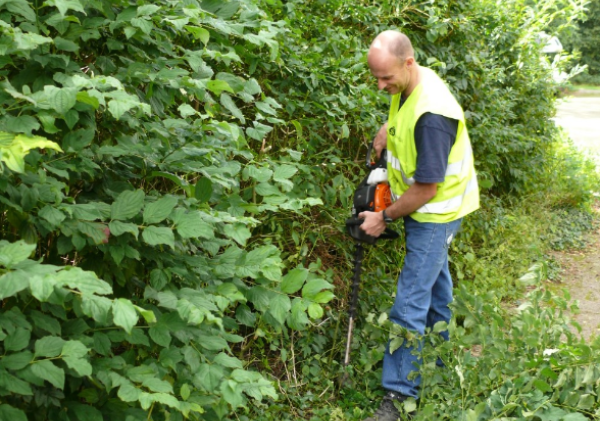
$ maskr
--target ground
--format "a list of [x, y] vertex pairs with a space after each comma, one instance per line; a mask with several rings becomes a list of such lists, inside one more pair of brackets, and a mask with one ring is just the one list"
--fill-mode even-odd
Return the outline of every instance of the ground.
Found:
[[580, 312], [573, 316], [582, 328], [582, 334], [587, 340], [600, 335], [600, 228], [590, 233], [588, 246], [582, 250], [573, 250], [553, 253], [553, 257], [561, 265], [560, 276], [561, 287], [568, 289], [572, 299], [578, 301]]
[[[600, 230], [590, 233], [588, 246], [582, 250], [572, 250], [558, 253], [554, 253], [554, 257], [561, 267], [560, 279], [564, 287], [570, 292], [572, 299], [579, 301], [580, 313], [574, 316], [583, 329], [582, 333], [588, 340], [592, 337], [600, 335]], [[598, 168], [600, 168], [600, 137], [597, 129], [600, 125], [600, 93], [596, 92], [585, 92], [583, 96], [578, 94], [560, 101], [556, 118], [556, 123], [564, 128], [573, 140], [575, 146], [584, 150], [598, 162]]]

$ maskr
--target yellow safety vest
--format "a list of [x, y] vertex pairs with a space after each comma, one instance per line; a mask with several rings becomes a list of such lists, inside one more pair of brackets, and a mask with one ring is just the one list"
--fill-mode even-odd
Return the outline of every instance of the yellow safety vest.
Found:
[[421, 67], [423, 78], [399, 110], [401, 93], [392, 97], [388, 121], [388, 178], [393, 195], [397, 198], [404, 194], [415, 181], [413, 177], [417, 164], [417, 152], [414, 137], [414, 132], [417, 121], [426, 112], [442, 115], [459, 121], [456, 139], [450, 153], [444, 182], [438, 184], [436, 196], [409, 216], [420, 222], [444, 223], [458, 219], [479, 208], [479, 190], [474, 165], [473, 155], [462, 109], [441, 78], [428, 68]]

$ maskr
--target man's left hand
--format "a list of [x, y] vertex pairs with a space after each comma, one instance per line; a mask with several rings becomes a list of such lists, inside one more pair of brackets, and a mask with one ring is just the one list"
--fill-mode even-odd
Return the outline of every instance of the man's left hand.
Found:
[[357, 216], [364, 219], [364, 222], [360, 225], [360, 229], [361, 229], [367, 234], [373, 237], [378, 237], [385, 231], [386, 227], [386, 223], [384, 222], [382, 212], [376, 212], [364, 211]]

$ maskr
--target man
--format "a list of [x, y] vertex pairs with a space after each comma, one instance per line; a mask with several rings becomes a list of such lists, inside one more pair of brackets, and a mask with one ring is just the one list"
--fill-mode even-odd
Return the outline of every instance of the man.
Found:
[[[462, 109], [445, 84], [432, 70], [417, 65], [411, 43], [407, 36], [397, 31], [385, 31], [377, 36], [371, 45], [368, 54], [368, 64], [380, 90], [385, 89], [392, 97], [388, 119], [376, 136], [374, 146], [378, 154], [386, 147], [388, 151], [388, 178], [395, 202], [382, 212], [363, 212], [358, 216], [365, 219], [361, 227], [367, 234], [377, 237], [385, 230], [387, 224], [399, 218], [404, 218], [406, 249], [404, 265], [399, 276], [395, 301], [390, 313], [390, 320], [413, 332], [423, 334], [427, 328], [440, 321], [449, 322], [451, 315], [448, 305], [452, 300], [452, 281], [448, 266], [448, 248], [460, 226], [463, 216], [479, 208], [479, 192], [474, 168], [472, 152]], [[384, 355], [382, 381], [386, 394], [376, 414], [364, 421], [395, 421], [400, 417], [399, 404], [411, 397], [417, 399], [420, 377], [409, 373], [418, 370], [418, 357], [413, 355], [414, 347], [406, 340], [403, 346], [391, 353], [388, 346]], [[448, 332], [443, 332], [444, 339], [448, 339]]]

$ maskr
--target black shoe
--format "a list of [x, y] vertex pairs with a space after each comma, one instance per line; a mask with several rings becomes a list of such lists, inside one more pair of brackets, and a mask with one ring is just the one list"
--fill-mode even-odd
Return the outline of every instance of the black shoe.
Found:
[[[410, 397], [392, 391], [388, 391], [383, 400], [379, 408], [375, 412], [372, 417], [367, 418], [363, 421], [398, 421], [401, 416], [401, 412], [396, 407], [395, 403], [400, 404]], [[412, 414], [408, 413], [405, 413], [405, 419], [412, 419]]]

